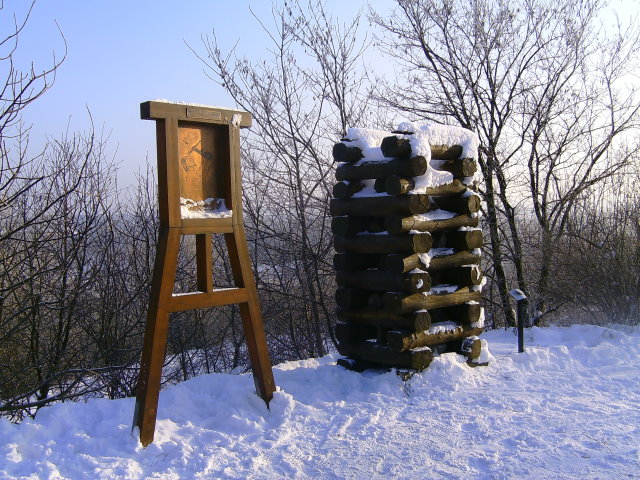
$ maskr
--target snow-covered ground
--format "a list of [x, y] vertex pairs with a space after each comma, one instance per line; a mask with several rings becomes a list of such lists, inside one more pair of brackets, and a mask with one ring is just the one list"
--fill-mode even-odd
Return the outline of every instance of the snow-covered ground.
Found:
[[617, 479], [640, 478], [640, 329], [608, 328], [579, 325], [566, 328], [527, 329], [525, 354], [516, 354], [516, 339], [512, 332], [492, 331], [485, 334], [494, 356], [489, 367], [470, 368], [455, 354], [442, 355], [425, 371], [404, 382], [396, 373], [367, 372], [359, 375], [336, 366], [334, 356], [282, 364], [274, 370], [278, 387], [269, 411], [255, 394], [251, 376], [204, 375], [161, 392], [155, 443], [144, 449], [130, 433], [134, 400], [94, 400], [84, 404], [63, 403], [43, 410], [35, 420], [16, 425], [0, 419], [0, 478], [63, 479], [125, 478], [166, 479], [216, 478], [323, 479]]

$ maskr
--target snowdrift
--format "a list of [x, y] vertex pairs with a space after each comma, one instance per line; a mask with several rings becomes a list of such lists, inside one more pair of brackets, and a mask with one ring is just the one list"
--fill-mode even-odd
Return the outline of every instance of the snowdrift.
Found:
[[353, 373], [335, 365], [336, 356], [285, 363], [274, 369], [278, 389], [268, 411], [261, 399], [255, 395], [251, 375], [204, 375], [161, 392], [155, 443], [144, 449], [130, 433], [134, 399], [60, 404], [43, 410], [35, 420], [15, 425], [0, 419], [0, 478], [102, 479], [273, 478], [368, 479], [372, 478], [565, 479], [639, 478], [640, 462], [640, 328], [577, 326], [526, 330], [526, 353], [516, 354], [516, 338], [510, 330], [485, 332], [492, 354], [489, 367], [469, 368], [462, 357], [452, 353], [436, 358], [428, 369], [404, 381], [394, 372]]

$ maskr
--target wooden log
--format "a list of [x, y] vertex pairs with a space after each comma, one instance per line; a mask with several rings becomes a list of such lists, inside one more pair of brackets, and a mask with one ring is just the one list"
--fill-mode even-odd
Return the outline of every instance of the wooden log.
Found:
[[431, 154], [431, 158], [435, 160], [452, 160], [459, 159], [463, 152], [463, 148], [459, 145], [430, 145]]
[[347, 198], [360, 191], [365, 187], [361, 182], [357, 181], [347, 182], [349, 181], [342, 181], [335, 184], [332, 192], [334, 198]]
[[474, 158], [463, 158], [462, 159], [448, 160], [443, 161], [435, 160], [431, 161], [431, 166], [437, 170], [446, 171], [450, 172], [455, 177], [461, 178], [466, 177], [470, 177], [474, 175], [477, 169], [477, 164]]
[[335, 295], [336, 304], [341, 308], [346, 309], [358, 309], [366, 307], [369, 303], [369, 299], [372, 294], [371, 291], [349, 288], [337, 288]]
[[381, 193], [386, 192], [386, 187], [385, 183], [386, 181], [386, 177], [381, 177], [383, 178], [377, 178], [374, 183], [374, 189], [377, 193]]
[[403, 158], [386, 161], [362, 161], [357, 164], [353, 164], [345, 163], [336, 168], [336, 179], [340, 181], [345, 180], [358, 180], [382, 178], [395, 174], [404, 177], [413, 177], [423, 175], [427, 169], [427, 161], [422, 155], [409, 158]]
[[470, 250], [482, 247], [483, 242], [482, 231], [480, 230], [464, 230], [462, 231], [447, 231], [444, 235], [444, 246], [450, 248], [457, 250]]
[[462, 286], [471, 286], [478, 285], [481, 283], [483, 276], [478, 266], [474, 265], [475, 266], [465, 266], [432, 271], [432, 276], [433, 284], [450, 284]]
[[367, 231], [370, 233], [379, 233], [386, 232], [386, 228], [384, 222], [384, 217], [371, 217], [370, 221], [367, 226]]
[[477, 195], [469, 195], [467, 196], [435, 196], [431, 198], [439, 208], [452, 212], [460, 214], [470, 214], [480, 211], [481, 205], [480, 197]]
[[403, 314], [420, 310], [428, 310], [462, 304], [471, 301], [479, 301], [481, 298], [481, 292], [471, 291], [468, 287], [464, 287], [453, 293], [438, 295], [433, 294], [429, 295], [425, 295], [421, 293], [416, 294], [406, 295], [400, 293], [388, 292], [383, 295], [383, 307], [385, 311], [398, 314]]
[[419, 255], [415, 254], [391, 254], [380, 257], [379, 268], [392, 274], [405, 273], [409, 272], [415, 269], [426, 270], [427, 267], [421, 262]]
[[335, 235], [350, 236], [357, 234], [357, 233], [366, 231], [371, 223], [371, 217], [351, 216], [340, 216], [338, 217], [333, 217], [331, 221], [331, 227], [332, 231]]
[[[431, 157], [432, 159], [447, 160], [452, 159], [456, 159], [460, 158], [463, 152], [462, 146], [458, 145], [430, 145]], [[390, 133], [401, 135], [413, 135], [415, 132], [395, 130]], [[400, 139], [408, 142], [410, 141], [407, 139]], [[392, 139], [387, 142], [393, 143]], [[389, 153], [393, 153], [391, 150]]]
[[383, 156], [388, 157], [407, 157], [411, 155], [411, 148], [410, 141], [406, 139], [395, 136], [389, 136], [382, 139], [381, 146], [380, 146]]
[[377, 310], [363, 309], [359, 310], [337, 310], [337, 319], [343, 322], [349, 322], [378, 327], [384, 329], [399, 329], [417, 332], [418, 331], [429, 330], [431, 323], [430, 313], [426, 311], [414, 312], [404, 315], [397, 315]]
[[397, 215], [386, 215], [384, 221], [385, 227], [388, 232], [395, 235], [408, 232], [412, 230], [423, 232], [439, 232], [444, 230], [455, 229], [462, 227], [477, 227], [479, 221], [477, 217], [465, 214], [456, 216], [448, 219], [438, 220], [425, 220], [417, 216], [412, 216], [406, 217]]
[[378, 268], [380, 260], [380, 255], [367, 254], [341, 253], [336, 253], [333, 258], [333, 264], [335, 269], [341, 271], [348, 271], [365, 270], [373, 268]]
[[372, 311], [382, 311], [383, 305], [383, 292], [372, 292], [370, 296], [366, 308]]
[[336, 281], [338, 286], [373, 290], [378, 291], [390, 291], [415, 293], [427, 291], [431, 288], [431, 279], [429, 273], [388, 274], [390, 273], [380, 270], [366, 270], [362, 271], [336, 271]]
[[418, 349], [399, 352], [392, 349], [387, 346], [372, 342], [362, 342], [358, 343], [338, 343], [338, 350], [341, 355], [357, 358], [372, 362], [399, 367], [421, 370], [427, 367], [433, 359], [433, 353], [429, 348], [425, 347]]
[[[415, 180], [412, 178], [403, 178], [397, 175], [392, 175], [385, 178], [385, 190], [391, 195], [399, 195], [407, 193], [415, 188]], [[442, 196], [459, 194], [463, 192], [467, 189], [467, 186], [458, 179], [454, 179], [453, 181], [445, 184], [426, 188], [425, 194], [434, 196], [438, 195]]]
[[462, 251], [456, 252], [450, 255], [445, 255], [431, 258], [428, 270], [433, 271], [446, 269], [460, 267], [464, 265], [479, 264], [481, 259], [481, 257], [463, 249]]
[[449, 268], [455, 268], [460, 266], [480, 263], [480, 256], [472, 254], [468, 251], [460, 251], [452, 254], [438, 257], [434, 257], [430, 259], [429, 268], [424, 265], [417, 254], [408, 255], [398, 254], [392, 254], [379, 257], [379, 268], [392, 273], [406, 273], [412, 270], [417, 269], [433, 271]]
[[415, 348], [427, 346], [429, 347], [444, 343], [460, 340], [466, 337], [482, 334], [483, 328], [467, 328], [463, 326], [456, 326], [453, 328], [448, 328], [449, 324], [445, 324], [442, 329], [438, 329], [439, 324], [432, 324], [431, 329], [420, 332], [413, 332], [398, 330], [392, 330], [387, 332], [387, 342], [390, 347], [396, 350], [401, 351], [409, 350]]
[[414, 189], [415, 185], [415, 181], [411, 178], [403, 178], [397, 175], [392, 175], [385, 178], [385, 190], [388, 194], [393, 195], [400, 195], [405, 194], [410, 191]]
[[[481, 339], [477, 338], [465, 338], [460, 341], [460, 344], [457, 350], [463, 355], [467, 357], [469, 360], [473, 360], [479, 358], [481, 354], [482, 350], [482, 346]], [[487, 365], [485, 364], [477, 364], [480, 365]]]
[[338, 236], [334, 237], [334, 247], [336, 251], [340, 253], [347, 252], [377, 254], [386, 254], [396, 252], [425, 253], [429, 251], [432, 245], [431, 235], [428, 233], [419, 233], [398, 236], [388, 235], [377, 235], [371, 234], [357, 235], [352, 237]]
[[406, 216], [425, 213], [430, 209], [430, 200], [428, 195], [421, 194], [419, 195], [389, 196], [363, 197], [339, 199], [332, 199], [330, 202], [330, 212], [331, 216], [342, 216], [346, 215], [359, 216], [371, 216], [372, 214], [382, 217], [387, 215], [400, 214]]
[[[340, 322], [335, 325], [335, 331], [334, 331], [336, 339], [341, 343], [351, 343], [365, 341], [369, 339], [373, 339], [378, 340], [378, 335], [379, 329], [373, 326], [353, 323], [340, 323]], [[384, 341], [386, 344], [386, 337]]]
[[482, 308], [479, 303], [464, 303], [464, 304], [452, 306], [444, 308], [430, 310], [429, 312], [431, 317], [434, 322], [454, 322], [469, 327], [479, 321], [482, 310]]
[[336, 143], [333, 147], [332, 154], [335, 162], [346, 162], [351, 163], [356, 162], [362, 158], [363, 156], [361, 149], [357, 147], [348, 146], [343, 143]]
[[393, 367], [391, 367], [374, 362], [367, 361], [359, 358], [354, 358], [344, 357], [340, 358], [336, 361], [337, 365], [349, 370], [360, 373], [364, 372], [364, 371], [373, 369], [378, 370], [389, 370]]
[[332, 231], [335, 235], [352, 236], [361, 233], [377, 233], [386, 232], [386, 228], [383, 217], [372, 217], [350, 216], [341, 216], [339, 217], [333, 217], [331, 224]]

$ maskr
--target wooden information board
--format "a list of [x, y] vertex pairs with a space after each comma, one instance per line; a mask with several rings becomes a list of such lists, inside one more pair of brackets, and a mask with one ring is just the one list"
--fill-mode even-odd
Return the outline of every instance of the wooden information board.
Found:
[[[206, 107], [155, 101], [140, 104], [142, 119], [156, 120], [156, 128], [160, 227], [137, 393], [134, 426], [140, 428], [140, 442], [145, 446], [153, 441], [161, 379], [166, 347], [170, 313], [187, 310], [232, 304], [239, 306], [257, 393], [268, 404], [275, 390], [275, 385], [266, 343], [260, 308], [242, 218], [242, 190], [241, 186], [239, 129], [251, 126], [251, 115], [247, 112], [215, 107]], [[196, 235], [197, 291], [178, 295], [173, 292], [181, 235]], [[236, 288], [215, 289], [213, 284], [211, 234], [224, 234]]]

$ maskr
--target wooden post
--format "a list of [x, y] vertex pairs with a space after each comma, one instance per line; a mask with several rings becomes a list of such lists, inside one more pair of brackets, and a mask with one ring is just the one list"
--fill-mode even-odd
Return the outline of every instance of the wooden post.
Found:
[[[260, 308], [242, 218], [242, 187], [241, 182], [239, 128], [251, 126], [251, 114], [242, 111], [150, 101], [141, 104], [141, 118], [156, 120], [158, 164], [158, 180], [160, 228], [143, 348], [133, 425], [139, 427], [141, 443], [145, 446], [153, 441], [170, 314], [174, 312], [232, 304], [239, 306], [257, 393], [268, 404], [276, 389], [268, 353]], [[196, 235], [197, 292], [177, 295], [173, 293], [181, 235]], [[236, 288], [215, 290], [212, 272], [211, 234], [224, 234]], [[182, 213], [181, 202], [196, 205], [195, 212]]]

